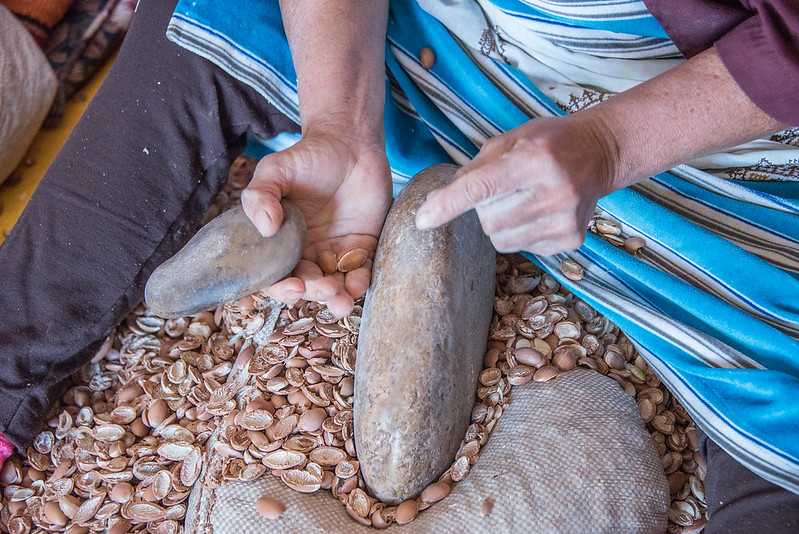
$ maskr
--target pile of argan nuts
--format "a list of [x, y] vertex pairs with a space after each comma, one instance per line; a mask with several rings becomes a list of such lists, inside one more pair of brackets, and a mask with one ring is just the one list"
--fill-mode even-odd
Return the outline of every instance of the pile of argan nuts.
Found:
[[[416, 499], [392, 507], [366, 494], [355, 453], [352, 432], [353, 379], [361, 305], [348, 316], [336, 321], [323, 306], [303, 301], [288, 309], [260, 292], [194, 316], [164, 321], [140, 306], [114, 332], [92, 362], [75, 374], [74, 383], [55, 407], [45, 429], [25, 455], [11, 457], [0, 472], [1, 496], [0, 529], [15, 534], [34, 532], [182, 533], [188, 496], [197, 482], [211, 488], [228, 480], [253, 480], [261, 476], [276, 476], [301, 493], [328, 489], [358, 523], [380, 527], [409, 521], [449, 493], [451, 486], [466, 477], [498, 420], [511, 401], [513, 386], [551, 379], [580, 365], [611, 377], [636, 400], [662, 460], [672, 494], [668, 532], [700, 533], [705, 525], [704, 462], [698, 454], [694, 424], [617, 327], [520, 256], [497, 256], [497, 292], [494, 317], [471, 423], [451, 468]], [[232, 169], [231, 181], [217, 203], [219, 211], [236, 201], [252, 170], [251, 160], [239, 160]], [[252, 504], [266, 518], [278, 518], [286, 507], [268, 494]], [[490, 513], [491, 502], [485, 502], [482, 514]]]

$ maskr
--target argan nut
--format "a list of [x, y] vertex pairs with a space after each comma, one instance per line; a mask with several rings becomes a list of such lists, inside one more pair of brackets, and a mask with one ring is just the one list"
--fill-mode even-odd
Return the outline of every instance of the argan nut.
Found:
[[573, 281], [578, 281], [582, 279], [583, 275], [583, 268], [580, 264], [573, 260], [565, 259], [561, 261], [561, 271], [566, 278]]
[[135, 399], [144, 393], [144, 391], [139, 385], [135, 384], [130, 384], [121, 389], [118, 393], [117, 398], [117, 403], [123, 404], [131, 401]]
[[433, 50], [429, 47], [425, 47], [420, 50], [420, 62], [423, 68], [428, 69], [432, 68], [435, 63], [435, 54]]
[[324, 274], [332, 274], [336, 272], [337, 268], [337, 264], [335, 255], [330, 249], [326, 249], [321, 251], [318, 255], [317, 262], [320, 268]]
[[489, 498], [485, 498], [481, 505], [480, 514], [481, 518], [486, 516], [492, 511], [493, 507], [493, 500]]
[[68, 518], [72, 518], [80, 507], [82, 503], [75, 497], [71, 495], [65, 495], [59, 499], [58, 504], [60, 509]]
[[112, 501], [123, 504], [131, 499], [134, 493], [134, 489], [132, 485], [126, 482], [120, 482], [113, 487], [109, 495]]
[[422, 492], [420, 497], [423, 502], [428, 503], [434, 503], [440, 501], [450, 493], [451, 487], [444, 482], [436, 482], [431, 484]]
[[65, 526], [68, 523], [69, 519], [65, 513], [60, 509], [58, 501], [49, 501], [44, 508], [44, 514], [48, 522], [56, 526], [61, 527]]
[[301, 414], [297, 427], [300, 431], [307, 432], [315, 432], [321, 427], [322, 423], [327, 417], [327, 412], [322, 408], [313, 408]]
[[344, 252], [338, 256], [337, 263], [337, 267], [338, 271], [346, 273], [354, 270], [362, 266], [368, 257], [368, 252], [362, 248], [355, 248]]
[[546, 381], [558, 375], [560, 371], [556, 366], [550, 365], [545, 365], [537, 370], [532, 378], [536, 382], [541, 382]]
[[646, 241], [642, 237], [638, 236], [633, 236], [624, 240], [624, 249], [628, 252], [632, 254], [636, 254], [640, 252], [646, 245]]
[[164, 399], [158, 399], [151, 405], [147, 411], [147, 416], [150, 426], [154, 428], [159, 426], [167, 417], [169, 413], [169, 407]]
[[266, 496], [262, 496], [256, 501], [255, 505], [257, 512], [265, 518], [271, 520], [276, 520], [285, 512], [286, 508], [282, 502], [272, 497]]
[[530, 347], [523, 347], [515, 350], [514, 355], [517, 363], [538, 368], [546, 361], [546, 357], [539, 351]]
[[140, 417], [133, 421], [130, 425], [130, 429], [133, 434], [138, 437], [143, 437], [149, 434], [150, 429], [146, 426]]
[[418, 503], [414, 500], [406, 500], [397, 507], [395, 515], [395, 519], [398, 524], [405, 524], [411, 522], [418, 514]]

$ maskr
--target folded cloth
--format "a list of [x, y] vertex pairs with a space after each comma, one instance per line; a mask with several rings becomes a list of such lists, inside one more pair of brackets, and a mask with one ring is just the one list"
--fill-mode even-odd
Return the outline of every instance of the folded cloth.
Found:
[[[635, 258], [592, 233], [575, 253], [531, 258], [623, 329], [653, 369], [710, 437], [732, 456], [765, 479], [799, 494], [799, 405], [793, 401], [799, 390], [799, 223], [799, 146], [795, 130], [744, 145], [681, 166], [599, 200], [601, 216], [616, 221], [623, 235], [639, 235], [647, 241], [643, 254]], [[387, 149], [396, 191], [420, 169], [441, 161], [467, 162], [486, 139], [540, 116], [562, 115], [595, 103], [678, 64], [682, 57], [640, 1], [578, 2], [563, 0], [422, 0], [391, 2], [386, 61], [389, 70], [385, 116]], [[242, 0], [233, 7], [206, 0], [181, 0], [168, 27], [168, 38], [214, 62], [260, 92], [289, 117], [298, 118], [296, 79], [277, 4]], [[585, 274], [581, 281], [567, 280], [560, 272], [560, 261], [568, 256], [582, 264]], [[422, 67], [418, 54], [423, 47], [433, 48], [437, 59], [431, 69]]]

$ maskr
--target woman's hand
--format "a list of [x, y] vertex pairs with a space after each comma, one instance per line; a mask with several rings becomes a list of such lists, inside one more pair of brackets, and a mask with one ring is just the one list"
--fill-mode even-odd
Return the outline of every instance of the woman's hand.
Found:
[[451, 184], [430, 194], [418, 212], [416, 220], [418, 228], [431, 228], [445, 223], [471, 208], [475, 208], [484, 230], [498, 251], [507, 252], [522, 250], [547, 255], [579, 247], [584, 240], [588, 222], [593, 214], [598, 199], [611, 191], [613, 169], [609, 145], [602, 137], [599, 129], [574, 117], [538, 118], [492, 139], [485, 143], [476, 157], [457, 172]]
[[[344, 136], [322, 135], [308, 135], [289, 149], [264, 157], [257, 166], [251, 183], [242, 193], [241, 201], [245, 212], [264, 236], [271, 236], [279, 229], [283, 216], [280, 199], [286, 197], [293, 201], [305, 217], [308, 235], [302, 258], [291, 276], [271, 286], [266, 292], [277, 299], [290, 304], [302, 299], [326, 303], [333, 313], [340, 317], [350, 312], [356, 299], [364, 294], [370, 282], [372, 261], [381, 229], [391, 202], [391, 184], [389, 168], [383, 147], [376, 144], [365, 146], [354, 140], [347, 140]], [[354, 248], [363, 248], [370, 254], [363, 266], [347, 273], [323, 273], [319, 260], [322, 255], [338, 254]]]
[[440, 225], [474, 206], [486, 231], [499, 251], [523, 250], [546, 255], [576, 248], [583, 242], [587, 223], [600, 197], [695, 158], [784, 129], [786, 125], [768, 116], [753, 103], [731, 77], [714, 47], [672, 69], [594, 106], [560, 118], [535, 119], [486, 143], [476, 158], [459, 172], [452, 184], [431, 194], [417, 214], [417, 227], [426, 228]]

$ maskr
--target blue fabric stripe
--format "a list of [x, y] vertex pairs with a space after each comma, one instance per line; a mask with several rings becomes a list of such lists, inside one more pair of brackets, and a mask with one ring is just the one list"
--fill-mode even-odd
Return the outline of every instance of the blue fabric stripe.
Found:
[[679, 195], [690, 199], [722, 213], [729, 217], [766, 232], [794, 242], [799, 246], [799, 216], [781, 212], [722, 196], [680, 179], [668, 173], [662, 173], [652, 178], [652, 180]]
[[484, 79], [484, 75], [452, 38], [444, 26], [436, 19], [417, 6], [415, 2], [407, 0], [408, 5], [397, 15], [396, 10], [400, 8], [395, 1], [391, 3], [391, 17], [388, 29], [388, 37], [391, 44], [412, 58], [417, 58], [422, 48], [429, 47], [436, 51], [437, 60], [429, 71], [433, 76], [460, 98], [465, 106], [498, 131], [506, 131], [526, 121], [528, 117], [510, 103], [503, 93], [492, 84], [482, 83], [470, 83], [470, 80]]
[[543, 11], [518, 0], [492, 0], [492, 3], [508, 14], [523, 18], [551, 22], [559, 22], [572, 27], [580, 27], [641, 36], [668, 38], [668, 36], [656, 19], [650, 15], [636, 16], [628, 18], [582, 19], [575, 17], [568, 17]]
[[[799, 325], [799, 282], [787, 273], [724, 239], [695, 225], [628, 189], [623, 189], [601, 199], [598, 206], [631, 227], [647, 239], [656, 240], [694, 268], [697, 273], [708, 278], [765, 316], [784, 321], [793, 325]], [[729, 258], [735, 258], [735, 262], [730, 262]]]
[[[258, 4], [254, 10], [246, 9], [246, 15], [225, 17], [221, 21], [214, 3], [193, 2], [188, 14], [180, 13], [181, 2], [172, 17], [179, 19], [186, 24], [198, 27], [222, 40], [230, 47], [260, 65], [282, 81], [286, 88], [296, 91], [296, 74], [288, 45], [283, 29], [282, 19], [279, 10], [268, 4]], [[253, 30], [258, 29], [258, 35], [273, 35], [277, 38], [266, 40], [261, 37], [254, 40], [264, 44], [257, 48], [241, 46], [239, 38], [235, 40], [230, 37], [248, 29]], [[198, 20], [219, 22], [213, 26], [198, 24]], [[231, 23], [234, 27], [224, 27]]]
[[736, 180], [729, 181], [738, 183], [742, 186], [771, 196], [781, 197], [784, 201], [789, 199], [795, 201], [793, 204], [799, 212], [799, 182], [795, 181], [758, 181]]
[[[658, 332], [652, 323], [632, 319], [621, 311], [623, 306], [611, 300], [598, 300], [586, 292], [581, 284], [572, 282], [531, 254], [522, 253], [527, 257], [553, 274], [571, 291], [605, 315], [624, 331], [626, 335], [642, 345], [657, 358], [660, 364], [670, 369], [682, 386], [696, 393], [703, 401], [704, 409], [717, 414], [743, 437], [754, 440], [762, 447], [799, 467], [799, 442], [795, 437], [799, 432], [799, 406], [794, 399], [799, 389], [799, 363], [787, 361], [784, 354], [799, 354], [799, 343], [772, 329], [770, 333], [774, 339], [756, 336], [769, 333], [760, 329], [763, 325], [720, 301], [706, 302], [707, 295], [675, 279], [663, 280], [664, 274], [654, 268], [642, 269], [630, 264], [641, 262], [590, 234], [580, 252], [593, 268], [605, 269], [610, 262], [614, 270], [606, 272], [618, 282], [643, 288], [649, 285], [651, 295], [671, 302], [678, 309], [685, 305], [689, 313], [704, 310], [705, 318], [713, 320], [732, 316], [759, 330], [754, 336], [745, 329], [728, 328], [724, 320], [718, 321], [721, 333], [727, 329], [734, 341], [736, 334], [749, 338], [752, 358], [770, 369], [726, 369], [709, 367], [699, 362], [693, 354], [686, 352], [668, 336], [668, 332]], [[691, 317], [677, 312], [671, 316], [691, 326]], [[771, 349], [777, 339], [776, 354], [763, 355], [763, 349]], [[690, 412], [695, 413], [698, 407], [686, 405]], [[600, 252], [594, 249], [595, 243], [600, 243]], [[648, 270], [647, 276], [641, 277], [641, 270]], [[693, 324], [707, 328], [700, 320]]]
[[[655, 306], [667, 316], [677, 318], [687, 325], [720, 340], [768, 368], [783, 371], [799, 378], [799, 358], [785, 358], [785, 354], [799, 354], [799, 342], [737, 308], [708, 294], [703, 291], [632, 256], [590, 233], [579, 251], [598, 268], [611, 274]], [[589, 302], [607, 308], [613, 303]], [[617, 314], [612, 314], [608, 317], [615, 322]], [[579, 288], [579, 284], [569, 284], [569, 288]]]
[[527, 94], [536, 101], [548, 109], [553, 116], [561, 116], [566, 115], [566, 112], [547, 96], [537, 87], [532, 82], [529, 78], [516, 68], [512, 66], [500, 63], [491, 59], [507, 77], [506, 81], [511, 82], [514, 86], [519, 87]]

